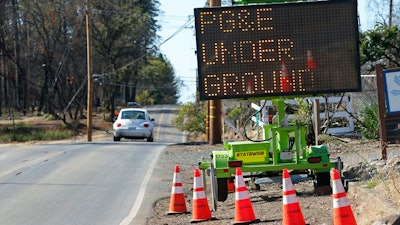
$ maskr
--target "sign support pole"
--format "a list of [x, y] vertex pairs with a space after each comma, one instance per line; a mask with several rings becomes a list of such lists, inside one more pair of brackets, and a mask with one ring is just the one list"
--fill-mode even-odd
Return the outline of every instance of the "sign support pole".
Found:
[[383, 72], [382, 68], [380, 64], [377, 64], [376, 67], [377, 84], [378, 104], [379, 119], [380, 129], [380, 140], [382, 156], [382, 159], [386, 160], [387, 158], [387, 145], [386, 124], [385, 112], [386, 112], [385, 102], [384, 83]]
[[[208, 116], [210, 128], [209, 137], [209, 143], [213, 145], [213, 144], [217, 144], [222, 143], [222, 138], [221, 140], [222, 132], [222, 115], [221, 109], [222, 105], [222, 101], [221, 99], [217, 99], [215, 100], [210, 100], [208, 105], [209, 109], [209, 116]], [[209, 1], [209, 5], [210, 7], [214, 7], [221, 6], [221, 0], [207, 0]]]

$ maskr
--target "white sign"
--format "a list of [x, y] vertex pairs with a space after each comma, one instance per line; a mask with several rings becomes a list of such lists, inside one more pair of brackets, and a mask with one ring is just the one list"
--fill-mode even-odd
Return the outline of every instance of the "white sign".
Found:
[[400, 113], [400, 70], [391, 70], [389, 71], [384, 71], [385, 89], [386, 95], [387, 113], [390, 114], [396, 113]]

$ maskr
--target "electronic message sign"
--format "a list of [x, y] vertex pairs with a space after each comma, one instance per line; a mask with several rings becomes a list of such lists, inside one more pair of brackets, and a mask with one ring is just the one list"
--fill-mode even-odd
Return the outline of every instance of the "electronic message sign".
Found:
[[198, 69], [198, 86], [201, 100], [278, 96], [347, 92], [361, 90], [361, 78], [360, 73], [357, 4], [357, 0], [337, 0], [333, 1], [322, 1], [287, 3], [280, 3], [225, 7], [194, 8], [196, 31]]

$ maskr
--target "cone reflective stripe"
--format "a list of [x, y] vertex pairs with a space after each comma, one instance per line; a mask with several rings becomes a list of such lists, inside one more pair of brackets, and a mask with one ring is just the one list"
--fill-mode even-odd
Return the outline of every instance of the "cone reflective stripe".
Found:
[[280, 77], [281, 91], [284, 92], [292, 91], [292, 87], [290, 82], [290, 78], [288, 74], [286, 63], [285, 61], [282, 61], [281, 75]]
[[306, 225], [299, 203], [289, 174], [287, 170], [288, 169], [283, 169], [282, 179], [283, 189], [283, 225]]
[[334, 219], [334, 225], [355, 225], [357, 224], [348, 199], [346, 194], [339, 174], [336, 168], [331, 171], [332, 187], [333, 209]]
[[204, 188], [195, 188], [193, 191], [193, 198], [194, 200], [201, 199], [205, 199], [206, 197], [204, 190]]
[[182, 181], [180, 173], [180, 169], [178, 165], [176, 165], [174, 171], [173, 183], [172, 185], [169, 210], [166, 214], [186, 213], [187, 211], [185, 198], [183, 190]]
[[211, 220], [212, 218], [207, 199], [205, 193], [203, 183], [203, 181], [200, 175], [200, 171], [199, 168], [195, 168], [194, 173], [194, 185], [193, 192], [192, 213], [192, 220], [189, 222], [198, 222], [207, 220]]
[[[249, 199], [249, 197], [246, 186], [244, 180], [242, 176], [242, 173], [239, 167], [238, 169], [237, 167], [236, 172], [236, 177], [240, 176], [242, 177], [238, 179], [235, 179], [235, 200], [244, 200]], [[239, 172], [238, 170], [239, 168]]]
[[294, 190], [290, 191], [284, 191], [283, 194], [284, 198], [283, 196], [283, 204], [287, 205], [288, 204], [296, 203], [298, 202], [296, 194]]
[[250, 223], [256, 220], [252, 205], [251, 204], [246, 186], [243, 177], [240, 167], [236, 167], [235, 186], [235, 218], [233, 224]]
[[179, 166], [175, 166], [173, 181], [172, 190], [171, 189], [171, 194], [179, 194], [183, 193], [183, 189], [182, 180], [180, 174], [180, 170]]

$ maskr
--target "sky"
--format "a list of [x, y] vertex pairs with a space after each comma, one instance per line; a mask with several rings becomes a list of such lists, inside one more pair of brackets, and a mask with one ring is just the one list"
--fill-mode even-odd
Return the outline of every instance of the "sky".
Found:
[[[161, 29], [158, 34], [161, 38], [161, 43], [163, 43], [160, 47], [161, 51], [171, 63], [174, 68], [176, 76], [180, 78], [183, 82], [183, 85], [180, 91], [180, 95], [179, 102], [183, 103], [195, 101], [196, 85], [196, 80], [197, 76], [196, 72], [197, 64], [197, 59], [195, 54], [196, 46], [193, 12], [194, 8], [204, 7], [206, 0], [159, 0], [160, 4], [160, 9], [162, 13], [159, 18]], [[368, 15], [367, 2], [369, 0], [358, 0], [358, 8], [361, 27], [362, 31], [373, 28], [374, 23]], [[190, 18], [192, 22], [187, 24]]]

